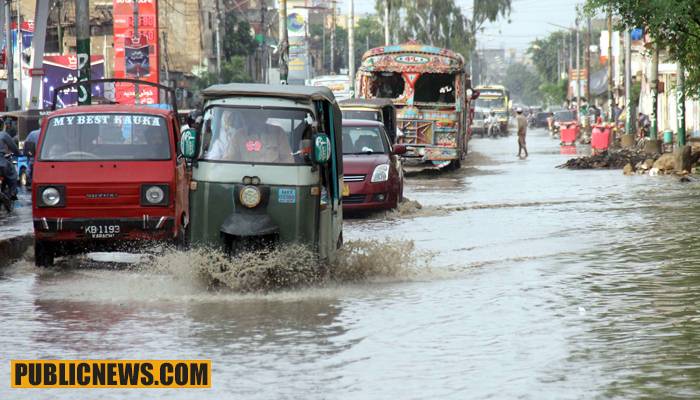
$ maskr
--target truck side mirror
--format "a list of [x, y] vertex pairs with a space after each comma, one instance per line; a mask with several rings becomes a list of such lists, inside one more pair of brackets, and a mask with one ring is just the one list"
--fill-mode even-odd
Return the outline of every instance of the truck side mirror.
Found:
[[196, 154], [196, 140], [197, 134], [196, 130], [192, 129], [187, 129], [182, 132], [180, 140], [180, 151], [183, 157], [187, 159], [193, 159]]
[[326, 164], [330, 160], [331, 154], [331, 145], [330, 140], [328, 136], [324, 134], [316, 134], [314, 138], [314, 162], [318, 164]]
[[407, 149], [405, 145], [403, 144], [394, 144], [392, 149], [394, 154], [398, 155], [402, 155], [406, 153], [407, 151]]

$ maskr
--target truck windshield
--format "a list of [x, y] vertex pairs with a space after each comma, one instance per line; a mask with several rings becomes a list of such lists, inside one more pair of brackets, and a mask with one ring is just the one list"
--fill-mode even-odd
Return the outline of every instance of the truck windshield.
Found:
[[504, 108], [504, 98], [487, 99], [489, 98], [478, 98], [475, 102], [475, 108], [482, 109], [491, 109]]
[[342, 110], [342, 115], [344, 119], [357, 119], [364, 120], [381, 121], [381, 113], [376, 111], [362, 110]]
[[169, 130], [165, 118], [158, 116], [148, 115], [116, 114], [88, 114], [56, 116], [50, 119], [41, 146], [40, 160], [53, 161], [128, 160], [167, 160], [171, 158], [170, 142], [168, 134]]
[[221, 106], [215, 106], [205, 111], [200, 160], [247, 163], [296, 164], [308, 163], [299, 151], [301, 141], [312, 137], [313, 118], [310, 112], [304, 109], [256, 108]]
[[343, 126], [343, 154], [347, 155], [368, 154], [380, 154], [388, 152], [388, 143], [383, 139], [384, 135], [380, 128], [375, 126]]

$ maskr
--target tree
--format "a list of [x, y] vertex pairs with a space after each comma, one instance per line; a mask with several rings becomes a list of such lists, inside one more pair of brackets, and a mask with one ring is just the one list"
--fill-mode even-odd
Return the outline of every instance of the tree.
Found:
[[368, 16], [358, 20], [354, 31], [355, 35], [355, 52], [356, 68], [360, 65], [362, 56], [366, 51], [373, 48], [382, 46], [384, 43], [383, 28], [378, 18], [374, 16]]
[[[236, 82], [243, 83], [252, 82], [253, 80], [246, 70], [246, 58], [243, 56], [232, 56], [229, 60], [225, 60], [222, 64], [221, 69], [221, 74], [222, 82], [231, 83]], [[195, 83], [197, 89], [201, 90], [213, 84], [220, 83], [216, 73], [205, 72], [200, 75]]]
[[534, 105], [540, 103], [542, 99], [539, 89], [541, 82], [540, 78], [537, 73], [533, 71], [526, 65], [519, 63], [513, 63], [508, 66], [505, 77], [504, 84], [510, 91], [514, 101], [530, 105]]
[[[462, 8], [453, 0], [390, 0], [390, 29], [397, 37], [399, 42], [404, 42], [410, 39], [423, 43], [450, 49], [468, 56], [476, 46], [475, 39], [476, 33], [486, 21], [494, 21], [501, 16], [506, 16], [510, 13], [511, 0], [475, 0], [471, 20], [462, 12]], [[384, 10], [387, 0], [377, 0], [376, 7], [379, 15], [384, 15]]]
[[700, 96], [700, 54], [697, 50], [700, 46], [700, 11], [697, 0], [587, 0], [585, 8], [587, 12], [592, 13], [600, 11], [613, 13], [622, 22], [618, 24], [618, 29], [629, 29], [635, 27], [645, 28], [657, 46], [661, 49], [666, 49], [671, 60], [682, 64], [687, 71], [686, 88], [688, 95]]
[[[336, 25], [335, 35], [334, 62], [335, 74], [342, 68], [347, 68], [348, 50], [347, 44], [348, 40], [348, 33], [346, 29]], [[324, 34], [322, 25], [311, 25], [309, 33], [311, 38], [309, 45], [313, 48], [320, 49], [323, 45], [323, 39], [322, 37]], [[330, 32], [326, 32], [325, 45], [323, 49], [323, 54], [325, 54], [325, 60], [323, 67], [323, 71], [330, 71], [330, 50], [331, 46], [330, 39]]]
[[565, 31], [560, 31], [549, 34], [545, 39], [537, 39], [533, 41], [527, 51], [531, 58], [542, 80], [549, 83], [556, 83], [562, 78], [558, 76], [558, 63], [560, 59], [560, 51], [562, 48], [562, 43], [569, 43], [570, 39], [570, 33]]
[[248, 56], [254, 53], [258, 44], [250, 34], [251, 28], [247, 20], [241, 19], [232, 11], [227, 11], [225, 17], [224, 30], [222, 40], [222, 54], [225, 60], [229, 60], [234, 56]]

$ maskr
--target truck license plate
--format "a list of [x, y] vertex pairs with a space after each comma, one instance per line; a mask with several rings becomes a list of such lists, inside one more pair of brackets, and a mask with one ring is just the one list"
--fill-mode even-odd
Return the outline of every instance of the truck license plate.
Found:
[[85, 227], [85, 235], [91, 238], [96, 239], [109, 238], [113, 238], [117, 236], [121, 233], [120, 225], [109, 225], [89, 225]]

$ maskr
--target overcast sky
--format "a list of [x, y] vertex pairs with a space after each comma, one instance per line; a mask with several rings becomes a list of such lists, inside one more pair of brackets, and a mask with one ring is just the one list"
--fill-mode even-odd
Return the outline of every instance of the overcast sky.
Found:
[[[502, 20], [486, 25], [484, 33], [478, 36], [479, 48], [516, 48], [524, 51], [532, 40], [544, 37], [549, 33], [561, 29], [548, 23], [566, 26], [573, 26], [575, 19], [575, 6], [584, 0], [512, 0], [512, 11], [509, 19]], [[355, 8], [357, 13], [374, 13], [375, 0], [355, 0]], [[472, 0], [455, 0], [465, 14], [471, 15]], [[340, 6], [345, 14], [348, 0], [344, 0]]]

